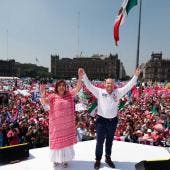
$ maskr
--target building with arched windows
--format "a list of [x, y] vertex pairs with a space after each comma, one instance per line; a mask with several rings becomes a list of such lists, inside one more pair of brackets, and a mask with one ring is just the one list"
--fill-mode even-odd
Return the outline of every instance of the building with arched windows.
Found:
[[101, 55], [94, 55], [91, 57], [77, 57], [72, 59], [70, 58], [59, 58], [59, 55], [51, 55], [51, 71], [52, 75], [54, 78], [63, 79], [69, 79], [75, 77], [77, 77], [77, 72], [80, 67], [84, 68], [87, 74], [90, 79], [101, 80], [102, 80], [108, 77], [115, 79], [125, 79], [126, 77], [126, 75], [124, 67], [122, 62], [118, 59], [118, 55], [117, 54], [115, 55], [110, 54], [109, 56]]
[[170, 60], [166, 59], [163, 59], [162, 56], [162, 52], [160, 53], [153, 53], [151, 54], [151, 58], [146, 64], [145, 70], [144, 73], [144, 78], [145, 80], [160, 81], [158, 82], [163, 81], [170, 81]]

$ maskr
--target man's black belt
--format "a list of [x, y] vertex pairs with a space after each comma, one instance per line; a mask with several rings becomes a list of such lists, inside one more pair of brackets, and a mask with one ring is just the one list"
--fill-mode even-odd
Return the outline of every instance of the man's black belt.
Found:
[[113, 121], [111, 120], [117, 119], [117, 116], [112, 118], [105, 118], [99, 115], [96, 116], [104, 120], [108, 120]]

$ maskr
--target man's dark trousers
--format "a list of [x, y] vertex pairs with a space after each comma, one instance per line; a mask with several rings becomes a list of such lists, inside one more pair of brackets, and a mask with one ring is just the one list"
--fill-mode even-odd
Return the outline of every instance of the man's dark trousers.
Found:
[[117, 117], [110, 119], [105, 118], [98, 115], [97, 116], [96, 125], [96, 129], [97, 139], [95, 155], [96, 155], [96, 160], [101, 160], [103, 152], [103, 147], [104, 141], [106, 138], [105, 147], [105, 153], [107, 156], [111, 156], [112, 143], [114, 138], [114, 136], [118, 122], [118, 118]]

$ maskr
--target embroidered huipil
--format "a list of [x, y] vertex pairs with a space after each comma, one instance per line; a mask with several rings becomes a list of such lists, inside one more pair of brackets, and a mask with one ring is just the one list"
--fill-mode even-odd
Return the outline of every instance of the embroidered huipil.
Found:
[[61, 97], [56, 94], [51, 94], [49, 97], [50, 104], [49, 119], [49, 135], [50, 149], [61, 149], [72, 145], [76, 143], [76, 136], [75, 123], [74, 96], [70, 93], [68, 92], [65, 96]]

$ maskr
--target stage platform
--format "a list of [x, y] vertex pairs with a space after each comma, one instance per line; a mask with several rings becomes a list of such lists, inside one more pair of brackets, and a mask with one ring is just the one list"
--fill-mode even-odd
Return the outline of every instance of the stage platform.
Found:
[[[80, 142], [75, 145], [75, 151], [76, 155], [74, 160], [70, 162], [67, 168], [62, 168], [64, 167], [60, 166], [53, 168], [53, 164], [49, 161], [49, 148], [47, 147], [35, 149], [31, 149], [30, 151], [30, 155], [28, 159], [21, 161], [17, 163], [2, 165], [1, 163], [0, 167], [0, 170], [67, 170], [92, 170], [93, 168], [95, 155], [94, 157], [95, 148], [95, 144], [96, 142], [97, 141], [93, 140], [92, 141]], [[116, 166], [116, 170], [135, 170], [135, 164], [143, 160], [155, 160], [170, 159], [170, 154], [167, 150], [166, 148], [160, 147], [150, 146], [146, 145], [129, 143], [125, 142], [118, 141], [114, 141], [113, 144], [112, 155], [112, 159], [114, 162]], [[109, 170], [112, 169], [108, 167], [104, 161], [104, 156], [103, 156], [101, 168], [101, 170]]]

